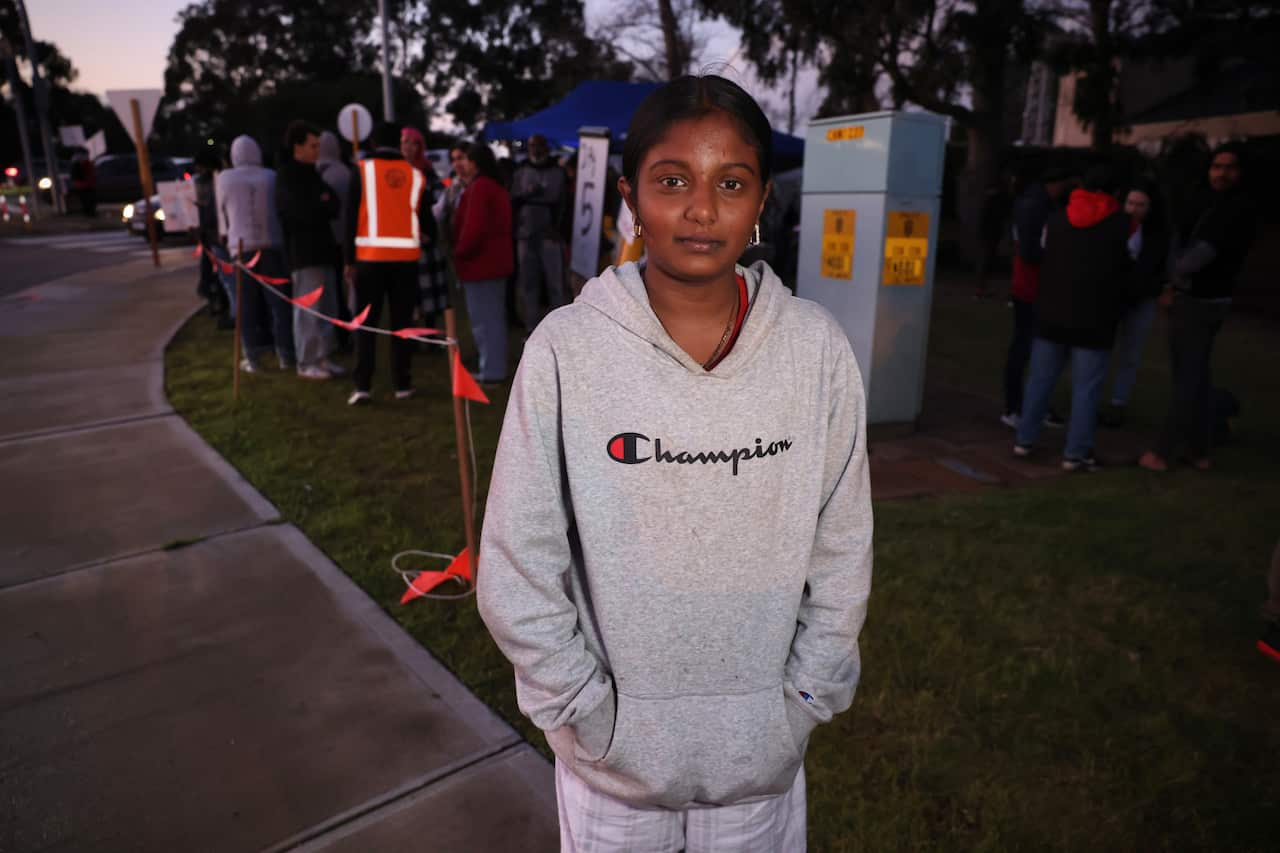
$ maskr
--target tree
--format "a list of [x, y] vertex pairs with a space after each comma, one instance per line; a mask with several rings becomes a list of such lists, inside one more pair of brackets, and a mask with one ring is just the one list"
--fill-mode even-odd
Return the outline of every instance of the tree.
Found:
[[[188, 147], [207, 136], [226, 136], [245, 131], [255, 104], [295, 84], [333, 84], [374, 70], [374, 53], [369, 44], [373, 3], [350, 4], [339, 0], [259, 0], [251, 5], [236, 0], [201, 0], [178, 13], [180, 29], [170, 49], [165, 78], [165, 93], [155, 128], [173, 147]], [[333, 106], [334, 115], [342, 103]]]
[[598, 42], [610, 44], [619, 55], [634, 65], [639, 77], [655, 82], [674, 79], [702, 65], [708, 39], [704, 20], [696, 0], [621, 0], [612, 4], [593, 29], [592, 36]]
[[472, 131], [491, 118], [512, 118], [534, 112], [556, 101], [584, 79], [630, 79], [631, 65], [616, 60], [597, 42], [586, 35], [582, 0], [542, 0], [536, 3], [510, 4], [502, 0], [407, 0], [399, 15], [409, 36], [403, 40], [409, 56], [401, 56], [401, 64], [426, 98], [432, 102], [434, 114], [447, 110], [455, 122]]

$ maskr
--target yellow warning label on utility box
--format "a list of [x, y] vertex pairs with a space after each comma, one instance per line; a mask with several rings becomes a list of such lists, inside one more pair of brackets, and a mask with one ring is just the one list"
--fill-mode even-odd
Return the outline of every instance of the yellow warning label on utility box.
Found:
[[856, 210], [832, 210], [824, 210], [824, 225], [823, 229], [821, 274], [828, 278], [851, 279], [852, 275], [854, 244], [856, 223]]
[[924, 286], [929, 249], [929, 214], [924, 212], [890, 211], [887, 215], [887, 221], [882, 282], [884, 286], [899, 285]]
[[830, 142], [847, 141], [862, 139], [865, 134], [865, 127], [861, 125], [853, 125], [834, 128], [829, 129], [826, 134], [826, 141]]

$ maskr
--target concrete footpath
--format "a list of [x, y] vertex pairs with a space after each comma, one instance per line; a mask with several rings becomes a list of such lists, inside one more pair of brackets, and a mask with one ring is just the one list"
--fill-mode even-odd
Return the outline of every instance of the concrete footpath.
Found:
[[554, 850], [558, 846], [552, 767], [406, 634], [170, 409], [163, 391], [163, 351], [170, 337], [196, 308], [194, 263], [182, 249], [166, 250], [161, 271], [142, 260], [57, 279], [0, 300], [0, 476], [4, 485], [0, 523], [0, 851], [523, 851]]

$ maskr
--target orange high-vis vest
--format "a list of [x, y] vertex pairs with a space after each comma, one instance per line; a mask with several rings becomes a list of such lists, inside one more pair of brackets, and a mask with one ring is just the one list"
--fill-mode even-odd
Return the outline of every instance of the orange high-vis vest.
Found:
[[359, 208], [354, 252], [358, 261], [391, 262], [416, 262], [420, 256], [420, 228], [418, 212], [425, 185], [423, 173], [404, 160], [372, 158], [360, 162], [362, 193]]

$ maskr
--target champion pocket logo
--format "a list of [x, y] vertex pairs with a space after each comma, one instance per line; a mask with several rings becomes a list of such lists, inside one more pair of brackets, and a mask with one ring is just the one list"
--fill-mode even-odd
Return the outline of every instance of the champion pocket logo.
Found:
[[665, 448], [661, 438], [653, 438], [637, 432], [622, 432], [610, 438], [607, 444], [607, 451], [610, 458], [622, 464], [634, 465], [652, 461], [658, 464], [693, 465], [729, 465], [734, 476], [738, 476], [740, 463], [747, 460], [762, 459], [785, 453], [793, 447], [793, 442], [790, 438], [766, 443], [761, 437], [754, 438], [754, 446], [722, 450], [703, 451], [672, 450]]

